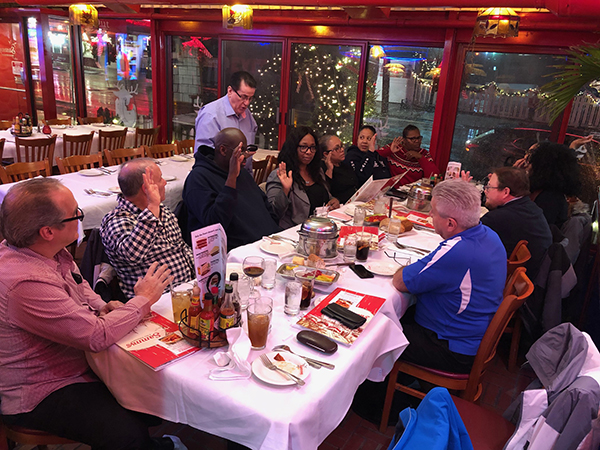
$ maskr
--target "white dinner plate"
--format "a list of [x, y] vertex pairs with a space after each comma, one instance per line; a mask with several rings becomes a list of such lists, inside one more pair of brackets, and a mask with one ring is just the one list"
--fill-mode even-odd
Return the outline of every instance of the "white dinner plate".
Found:
[[53, 128], [58, 129], [66, 129], [67, 127], [67, 125], [54, 125]]
[[92, 169], [83, 169], [78, 172], [80, 175], [92, 177], [93, 176], [99, 176], [104, 175], [104, 172], [100, 171], [101, 170], [94, 168], [90, 168]]
[[113, 186], [106, 189], [109, 191], [117, 194], [121, 194], [121, 191], [119, 187], [117, 186]]
[[103, 123], [93, 123], [92, 126], [97, 127], [106, 127], [107, 125]]
[[185, 162], [189, 161], [189, 159], [183, 156], [179, 155], [174, 155], [169, 158], [169, 159], [173, 161], [181, 162]]
[[397, 263], [383, 262], [369, 262], [364, 265], [367, 269], [375, 274], [383, 276], [393, 276], [400, 267]]
[[[282, 386], [295, 385], [296, 383], [277, 371], [266, 368], [258, 356], [252, 363], [252, 371], [257, 378], [268, 384]], [[300, 366], [302, 372], [301, 374], [298, 367], [293, 373], [303, 380], [305, 380], [310, 374], [307, 362], [303, 359], [291, 353], [282, 351], [283, 352], [270, 352], [266, 354], [273, 363], [275, 355], [278, 353], [288, 362]]]
[[176, 180], [176, 177], [175, 176], [167, 175], [163, 175], [163, 179], [168, 182]]
[[295, 247], [285, 242], [271, 241], [263, 239], [259, 245], [260, 249], [266, 253], [278, 256], [289, 253], [295, 251]]

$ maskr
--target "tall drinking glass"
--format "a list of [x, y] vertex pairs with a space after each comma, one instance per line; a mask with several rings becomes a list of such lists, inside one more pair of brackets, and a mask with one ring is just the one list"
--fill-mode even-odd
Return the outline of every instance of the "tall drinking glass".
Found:
[[[265, 267], [265, 263], [263, 257], [253, 256], [249, 256], [244, 259], [243, 264], [243, 270], [245, 275], [253, 279], [260, 277], [264, 273]], [[254, 282], [252, 284], [252, 291], [255, 291]]]
[[268, 304], [260, 303], [253, 303], [248, 306], [247, 312], [248, 322], [248, 335], [253, 349], [264, 349], [266, 345], [270, 322], [270, 316], [272, 309]]

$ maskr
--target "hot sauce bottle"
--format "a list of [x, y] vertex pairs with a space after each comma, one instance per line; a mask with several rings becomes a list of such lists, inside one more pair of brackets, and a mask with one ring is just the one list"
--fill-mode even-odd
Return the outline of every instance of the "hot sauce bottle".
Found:
[[198, 337], [197, 331], [200, 325], [200, 314], [202, 309], [200, 306], [200, 289], [195, 283], [192, 292], [191, 305], [188, 312], [189, 320], [190, 331], [189, 332], [190, 336], [194, 337]]
[[219, 290], [217, 286], [213, 286], [212, 288], [211, 286], [212, 302], [213, 306], [212, 306], [215, 324], [218, 324], [220, 310], [219, 299]]
[[225, 330], [234, 326], [235, 325], [236, 313], [232, 300], [233, 288], [228, 285], [225, 289], [225, 295], [223, 303], [220, 310], [219, 327], [221, 330]]
[[198, 328], [200, 332], [202, 340], [209, 340], [210, 334], [213, 330], [214, 326], [214, 317], [212, 309], [213, 303], [213, 297], [211, 293], [206, 293], [203, 300], [204, 307], [202, 311], [199, 315], [199, 321]]

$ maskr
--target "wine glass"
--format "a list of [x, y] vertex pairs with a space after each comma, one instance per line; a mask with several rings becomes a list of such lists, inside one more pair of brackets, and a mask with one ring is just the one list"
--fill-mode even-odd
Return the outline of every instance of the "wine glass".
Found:
[[244, 259], [243, 264], [243, 271], [245, 275], [253, 279], [251, 285], [251, 292], [254, 292], [255, 286], [254, 279], [260, 277], [264, 273], [265, 267], [264, 260], [262, 257], [254, 256], [249, 256]]

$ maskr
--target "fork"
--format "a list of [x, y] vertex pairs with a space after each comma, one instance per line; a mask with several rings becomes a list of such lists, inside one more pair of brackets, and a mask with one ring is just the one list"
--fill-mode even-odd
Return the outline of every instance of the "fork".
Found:
[[411, 246], [395, 242], [395, 244], [398, 248], [406, 250], [412, 251], [418, 254], [427, 255], [431, 252], [430, 251], [416, 247]]
[[101, 191], [97, 191], [92, 189], [84, 189], [84, 192], [89, 195], [111, 196], [113, 193]]
[[265, 354], [259, 356], [264, 366], [271, 370], [278, 371], [286, 375], [290, 380], [295, 382], [296, 384], [301, 386], [305, 385], [305, 381], [298, 377], [282, 369], [281, 369], [271, 362], [267, 355]]

